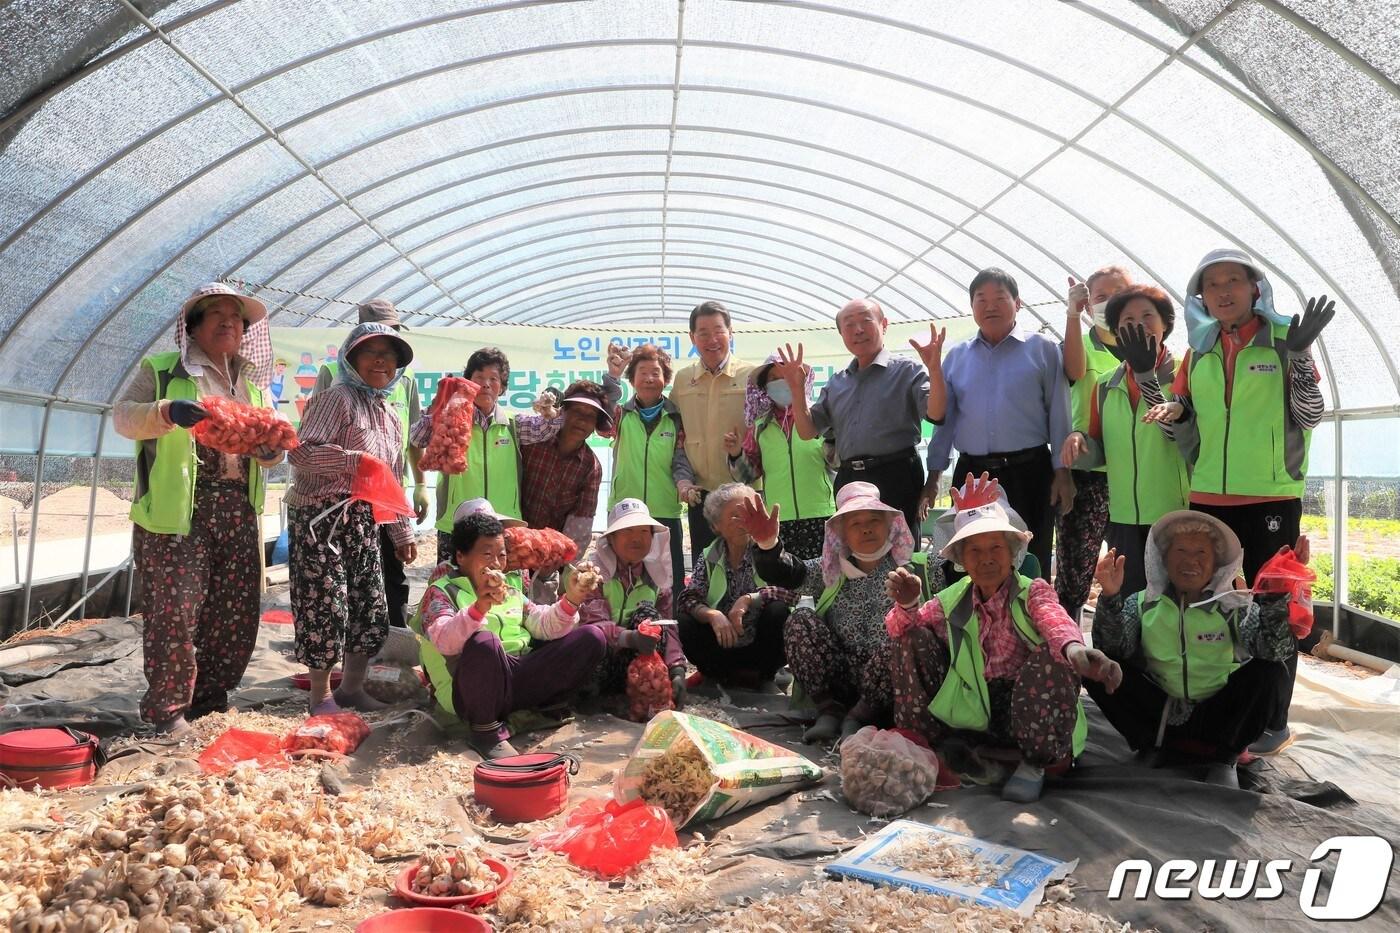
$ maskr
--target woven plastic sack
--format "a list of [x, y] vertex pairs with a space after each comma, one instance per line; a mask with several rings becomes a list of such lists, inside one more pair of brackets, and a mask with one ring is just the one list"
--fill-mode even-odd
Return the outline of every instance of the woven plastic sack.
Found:
[[505, 528], [505, 538], [507, 550], [507, 570], [536, 570], [546, 567], [557, 567], [577, 557], [577, 546], [573, 540], [559, 531], [547, 528], [537, 529], [520, 526]]
[[1276, 594], [1285, 593], [1289, 595], [1289, 626], [1295, 637], [1301, 639], [1310, 634], [1314, 621], [1312, 586], [1317, 574], [1300, 561], [1292, 548], [1284, 548], [1263, 565], [1256, 574], [1252, 592], [1258, 594]]
[[585, 802], [570, 812], [562, 829], [544, 833], [534, 839], [533, 844], [564, 854], [575, 865], [610, 878], [625, 874], [647, 859], [655, 848], [674, 848], [679, 846], [674, 826], [664, 810], [647, 804], [639, 799], [624, 803], [613, 800], [602, 801], [594, 799]]
[[[936, 753], [895, 730], [883, 730], [867, 725], [841, 743], [841, 766], [842, 792], [854, 809], [878, 818], [889, 818], [909, 811], [923, 803], [934, 791], [959, 787], [956, 776], [942, 766]], [[940, 781], [940, 773], [945, 774], [945, 780]]]
[[245, 762], [269, 769], [286, 769], [290, 764], [282, 745], [282, 738], [274, 734], [229, 728], [201, 752], [198, 759], [201, 770], [207, 774], [222, 774]]
[[382, 461], [367, 454], [362, 454], [359, 458], [355, 474], [352, 480], [350, 495], [352, 499], [365, 501], [371, 504], [376, 524], [392, 523], [399, 518], [414, 515], [414, 510], [407, 500], [402, 483], [389, 466]]
[[277, 450], [290, 450], [300, 445], [295, 427], [271, 409], [246, 404], [230, 398], [212, 396], [198, 400], [208, 416], [189, 429], [197, 442], [218, 451], [235, 455], [246, 456], [261, 448]]
[[682, 800], [656, 798], [648, 801], [666, 807], [678, 827], [712, 819], [817, 782], [823, 777], [822, 769], [811, 761], [783, 747], [715, 721], [675, 711], [664, 711], [653, 718], [647, 725], [632, 754], [614, 779], [614, 796], [623, 802], [645, 797], [652, 760], [669, 755], [693, 760], [697, 752], [705, 786]]
[[349, 755], [354, 752], [370, 733], [370, 728], [364, 719], [354, 712], [343, 711], [309, 717], [306, 721], [286, 734], [282, 739], [282, 748], [292, 755], [315, 755], [321, 752], [331, 756]]
[[452, 475], [465, 472], [468, 464], [468, 453], [473, 426], [473, 404], [480, 387], [466, 377], [445, 377], [439, 382], [430, 413], [432, 417], [432, 429], [428, 443], [420, 460], [420, 467], [425, 470], [433, 470]]
[[[627, 667], [625, 691], [629, 708], [629, 718], [637, 722], [646, 722], [659, 713], [674, 708], [673, 690], [666, 665], [659, 652], [655, 650], [644, 654], [638, 654]], [[662, 636], [661, 627], [652, 622], [642, 622], [635, 627], [639, 633], [657, 639], [659, 643]]]

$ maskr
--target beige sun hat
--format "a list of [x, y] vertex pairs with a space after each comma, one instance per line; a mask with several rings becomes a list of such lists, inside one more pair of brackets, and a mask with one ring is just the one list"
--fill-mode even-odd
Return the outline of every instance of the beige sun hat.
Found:
[[216, 282], [201, 285], [190, 294], [181, 306], [181, 316], [187, 320], [190, 312], [200, 301], [209, 298], [223, 296], [234, 298], [241, 304], [243, 319], [250, 324], [264, 320], [267, 316], [266, 304], [257, 299], [243, 294], [227, 284]]
[[513, 518], [499, 514], [494, 509], [488, 499], [483, 497], [466, 500], [454, 510], [453, 519], [454, 524], [474, 514], [484, 514], [496, 519], [505, 527], [518, 527], [527, 524], [522, 520]]

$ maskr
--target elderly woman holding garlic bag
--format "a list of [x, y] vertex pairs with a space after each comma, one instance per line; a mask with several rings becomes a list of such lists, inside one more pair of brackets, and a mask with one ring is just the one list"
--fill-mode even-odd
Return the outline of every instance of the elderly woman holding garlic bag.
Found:
[[258, 628], [261, 561], [259, 521], [264, 499], [264, 471], [282, 461], [282, 451], [261, 451], [255, 458], [224, 454], [197, 443], [189, 430], [206, 416], [199, 398], [217, 396], [263, 406], [273, 357], [264, 304], [216, 282], [199, 287], [185, 301], [175, 322], [175, 350], [145, 357], [112, 412], [117, 432], [137, 442], [135, 497], [131, 510], [136, 565], [142, 579], [145, 602], [143, 665], [149, 686], [139, 705], [142, 719], [168, 734], [184, 731], [190, 718], [227, 708], [229, 692], [238, 686], [254, 650]]
[[452, 676], [455, 713], [470, 727], [470, 743], [484, 758], [493, 759], [516, 754], [503, 720], [515, 710], [559, 707], [592, 677], [607, 648], [607, 635], [600, 626], [578, 624], [578, 608], [599, 584], [597, 570], [584, 563], [568, 576], [564, 595], [553, 605], [536, 605], [507, 581], [505, 536], [500, 520], [479, 511], [453, 523], [452, 544], [456, 572], [436, 580], [423, 600], [422, 617], [424, 632], [443, 656], [456, 661]]
[[818, 719], [803, 735], [807, 743], [824, 743], [853, 733], [862, 726], [888, 720], [893, 699], [889, 675], [889, 639], [882, 621], [891, 604], [884, 585], [887, 573], [907, 564], [923, 583], [922, 593], [930, 595], [942, 586], [942, 573], [928, 565], [927, 554], [917, 552], [903, 512], [883, 502], [874, 484], [853, 481], [837, 493], [835, 513], [826, 521], [821, 557], [803, 561], [779, 545], [781, 506], [766, 513], [761, 505], [752, 505], [745, 511], [744, 522], [757, 543], [756, 566], [765, 579], [815, 600], [815, 607], [794, 609], [783, 628], [786, 655], [795, 679], [818, 709]]
[[1003, 788], [1003, 798], [1024, 803], [1040, 798], [1046, 767], [1080, 754], [1088, 728], [1078, 699], [1081, 677], [1103, 682], [1111, 693], [1122, 679], [1118, 664], [1096, 649], [1085, 648], [1078, 626], [1069, 618], [1048, 581], [1028, 578], [1016, 572], [1032, 534], [1017, 529], [1000, 502], [998, 484], [984, 473], [979, 484], [969, 474], [964, 494], [954, 490], [955, 532], [942, 555], [965, 567], [969, 575], [921, 604], [920, 581], [903, 567], [887, 576], [888, 593], [895, 604], [886, 617], [886, 627], [894, 642], [891, 656], [896, 726], [918, 731], [936, 746], [957, 732], [978, 745], [1012, 745], [1020, 750], [1021, 764]]

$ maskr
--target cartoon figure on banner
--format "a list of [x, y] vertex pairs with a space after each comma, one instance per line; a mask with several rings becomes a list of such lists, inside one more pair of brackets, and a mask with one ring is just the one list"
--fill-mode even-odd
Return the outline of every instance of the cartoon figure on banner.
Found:
[[285, 375], [288, 364], [285, 359], [278, 358], [275, 362], [273, 375], [269, 383], [269, 390], [272, 396], [274, 407], [281, 407], [283, 395], [285, 385]]
[[299, 419], [301, 418], [315, 384], [318, 373], [318, 368], [313, 361], [313, 354], [307, 350], [300, 354], [300, 363], [293, 377], [299, 389], [295, 402]]

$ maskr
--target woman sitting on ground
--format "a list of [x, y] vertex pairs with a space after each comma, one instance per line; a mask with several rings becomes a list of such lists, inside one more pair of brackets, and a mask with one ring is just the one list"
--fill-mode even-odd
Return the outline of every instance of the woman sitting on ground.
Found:
[[884, 623], [894, 642], [892, 653], [896, 726], [918, 731], [936, 747], [956, 732], [978, 745], [1012, 745], [1020, 750], [1021, 764], [1003, 788], [1003, 798], [1026, 803], [1040, 798], [1046, 767], [1080, 754], [1087, 729], [1078, 699], [1081, 677], [1102, 681], [1111, 692], [1122, 678], [1119, 666], [1098, 650], [1085, 648], [1078, 626], [1066, 615], [1050, 583], [1015, 573], [1031, 535], [1015, 528], [998, 499], [998, 484], [984, 473], [980, 483], [967, 476], [967, 495], [953, 491], [957, 531], [942, 553], [965, 568], [968, 576], [921, 605], [921, 581], [904, 567], [886, 578], [893, 603]]
[[470, 743], [487, 760], [515, 754], [504, 719], [515, 710], [535, 709], [547, 714], [564, 706], [572, 694], [589, 681], [607, 649], [606, 633], [598, 626], [578, 625], [578, 608], [591, 594], [592, 587], [581, 573], [572, 574], [559, 601], [546, 607], [529, 602], [518, 585], [511, 585], [505, 572], [507, 553], [502, 523], [491, 515], [477, 512], [454, 523], [452, 535], [455, 572], [436, 580], [423, 600], [423, 633], [450, 663], [455, 713], [470, 727]]
[[771, 681], [784, 662], [783, 629], [793, 597], [790, 591], [766, 584], [754, 566], [755, 546], [743, 522], [747, 503], [757, 497], [757, 493], [745, 484], [727, 483], [710, 493], [704, 503], [704, 516], [717, 536], [693, 571], [690, 583], [679, 597], [677, 615], [684, 652], [705, 679], [753, 690]]
[[591, 559], [600, 574], [600, 586], [580, 608], [580, 622], [602, 626], [608, 636], [609, 654], [599, 669], [599, 687], [604, 696], [624, 691], [627, 667], [638, 652], [660, 651], [668, 669], [677, 708], [684, 702], [687, 662], [675, 625], [662, 626], [660, 643], [635, 631], [640, 622], [671, 618], [673, 604], [670, 532], [667, 526], [653, 519], [641, 499], [623, 498], [610, 509], [608, 527], [596, 544]]
[[[1240, 575], [1244, 552], [1234, 532], [1214, 516], [1182, 509], [1163, 516], [1152, 526], [1145, 554], [1147, 588], [1130, 594], [1124, 591], [1125, 557], [1111, 550], [1100, 560], [1096, 576], [1101, 588], [1092, 635], [1105, 652], [1123, 663], [1123, 685], [1111, 694], [1095, 683], [1086, 686], [1110, 722], [1147, 761], [1155, 765], [1163, 749], [1206, 764], [1206, 782], [1238, 788], [1237, 757], [1267, 728], [1276, 700], [1271, 685], [1279, 675], [1278, 665], [1296, 650], [1289, 624], [1289, 596], [1285, 593], [1252, 597], [1248, 590], [1236, 590], [1232, 585]], [[1294, 550], [1300, 562], [1308, 562], [1309, 540], [1301, 536]]]
[[885, 589], [886, 574], [907, 564], [922, 583], [921, 593], [930, 595], [942, 586], [941, 574], [928, 566], [926, 554], [917, 553], [903, 513], [881, 501], [876, 486], [859, 482], [846, 484], [837, 495], [837, 510], [825, 523], [822, 557], [803, 561], [783, 547], [779, 550], [780, 508], [765, 514], [761, 502], [745, 510], [747, 528], [758, 544], [756, 566], [765, 579], [813, 599], [816, 607], [794, 609], [783, 629], [786, 653], [794, 678], [817, 708], [818, 719], [803, 735], [807, 743], [824, 743], [848, 736], [867, 724], [888, 724], [892, 703], [889, 658], [890, 640], [882, 623], [891, 603]]

